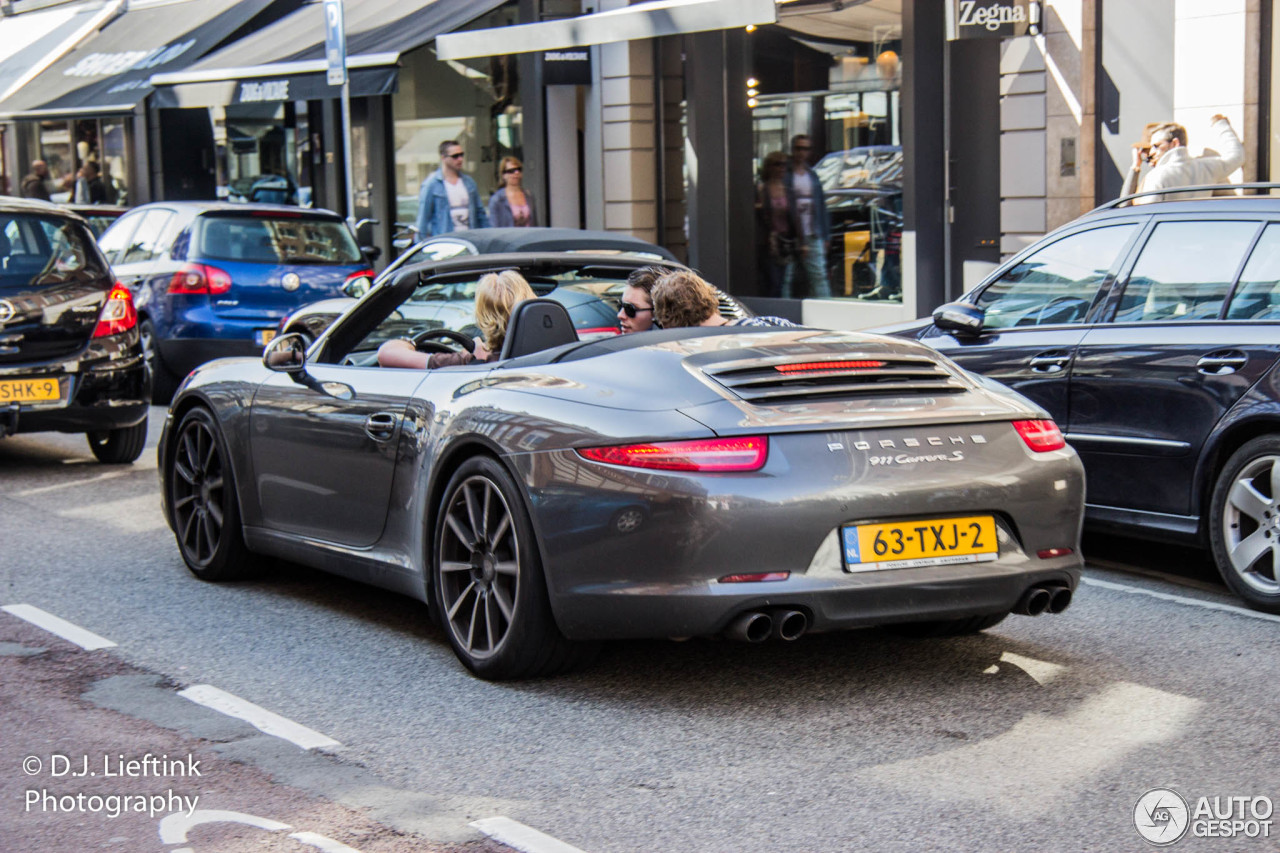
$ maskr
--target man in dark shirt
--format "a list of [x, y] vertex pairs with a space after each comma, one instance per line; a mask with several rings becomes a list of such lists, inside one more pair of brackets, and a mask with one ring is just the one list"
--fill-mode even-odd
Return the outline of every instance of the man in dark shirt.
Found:
[[49, 175], [47, 165], [44, 160], [37, 160], [32, 163], [32, 171], [23, 178], [21, 185], [21, 193], [23, 197], [50, 201], [50, 194], [46, 182]]

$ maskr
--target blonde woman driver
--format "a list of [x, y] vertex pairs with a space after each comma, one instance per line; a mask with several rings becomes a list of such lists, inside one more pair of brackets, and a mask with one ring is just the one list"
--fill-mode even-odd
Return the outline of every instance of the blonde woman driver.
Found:
[[495, 359], [501, 351], [509, 320], [515, 306], [525, 300], [538, 298], [524, 277], [512, 269], [484, 275], [477, 284], [475, 314], [476, 322], [484, 337], [484, 341], [476, 341], [474, 354], [463, 351], [452, 353], [423, 353], [416, 350], [411, 340], [403, 338], [386, 341], [380, 346], [377, 357], [379, 366], [423, 369], [465, 364], [477, 361], [487, 362]]

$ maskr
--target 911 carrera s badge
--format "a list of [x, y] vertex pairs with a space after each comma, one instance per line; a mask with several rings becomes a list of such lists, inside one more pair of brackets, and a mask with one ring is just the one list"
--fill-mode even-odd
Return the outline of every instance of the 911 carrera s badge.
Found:
[[281, 280], [282, 287], [287, 291], [295, 291], [300, 287], [301, 279], [296, 273], [291, 272], [285, 274]]
[[[960, 462], [966, 458], [958, 446], [987, 444], [987, 439], [981, 434], [958, 435], [911, 437], [870, 441], [861, 440], [853, 443], [854, 449], [864, 451], [896, 451], [878, 455], [868, 455], [868, 461], [873, 466]], [[897, 451], [918, 449], [926, 452], [906, 453]], [[929, 448], [943, 448], [931, 452]]]
[[0, 299], [0, 325], [4, 325], [16, 315], [16, 310], [12, 303], [7, 300]]

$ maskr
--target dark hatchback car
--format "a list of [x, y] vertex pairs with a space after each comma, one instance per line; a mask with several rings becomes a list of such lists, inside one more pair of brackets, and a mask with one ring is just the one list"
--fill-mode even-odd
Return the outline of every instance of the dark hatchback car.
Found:
[[146, 439], [150, 389], [132, 296], [115, 279], [84, 219], [47, 203], [0, 197], [0, 437], [21, 433], [48, 431], [84, 432], [97, 459], [109, 463], [129, 463], [141, 455]]
[[1051, 233], [1011, 259], [959, 301], [937, 308], [932, 319], [879, 330], [920, 339], [969, 369], [1006, 383], [1049, 410], [1083, 460], [1087, 474], [1087, 522], [1093, 528], [1142, 537], [1207, 545], [1227, 585], [1256, 609], [1280, 613], [1280, 288], [1280, 198], [1231, 196], [1134, 204], [1122, 201], [1100, 208]]
[[180, 377], [206, 361], [222, 356], [257, 355], [276, 333], [280, 320], [300, 305], [343, 293], [343, 285], [372, 278], [369, 251], [361, 250], [344, 220], [334, 212], [278, 206], [208, 202], [162, 202], [139, 206], [120, 218], [98, 240], [120, 281], [134, 294], [143, 344], [153, 373], [155, 401], [167, 403]]

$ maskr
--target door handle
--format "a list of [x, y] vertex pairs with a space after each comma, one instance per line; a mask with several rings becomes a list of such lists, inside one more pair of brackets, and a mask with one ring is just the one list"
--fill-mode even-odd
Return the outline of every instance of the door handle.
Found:
[[1221, 354], [1212, 354], [1201, 357], [1196, 364], [1198, 370], [1201, 374], [1218, 376], [1231, 374], [1245, 366], [1248, 360], [1247, 356], [1242, 353], [1225, 353]]
[[1055, 373], [1063, 371], [1071, 360], [1070, 352], [1050, 351], [1032, 357], [1028, 362], [1033, 372], [1042, 373]]
[[368, 416], [365, 423], [365, 433], [376, 441], [387, 441], [394, 435], [399, 418], [395, 413], [379, 412]]

